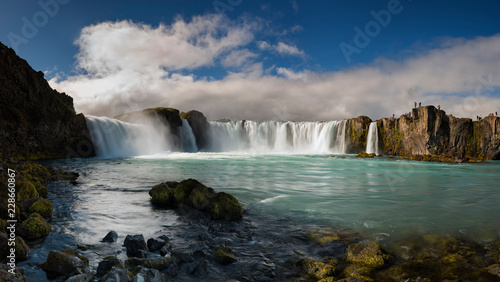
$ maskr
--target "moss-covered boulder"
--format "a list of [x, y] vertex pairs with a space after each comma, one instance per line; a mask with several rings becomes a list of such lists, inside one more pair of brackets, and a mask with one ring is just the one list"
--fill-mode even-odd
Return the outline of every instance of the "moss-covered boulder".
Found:
[[43, 237], [47, 235], [52, 231], [52, 227], [50, 225], [40, 214], [36, 213], [32, 213], [28, 219], [24, 220], [21, 224], [18, 229], [19, 234], [24, 238], [28, 240], [34, 240]]
[[50, 220], [52, 217], [53, 209], [53, 205], [50, 200], [46, 199], [39, 199], [39, 200], [34, 203], [34, 204], [30, 206], [29, 211], [31, 213], [37, 213], [44, 217], [45, 218]]
[[29, 255], [30, 249], [26, 243], [21, 237], [17, 236], [14, 241], [15, 243], [15, 247], [13, 246], [9, 246], [9, 242], [6, 237], [0, 238], [0, 242], [1, 242], [0, 246], [1, 250], [0, 249], [1, 260], [5, 259], [10, 253], [10, 249], [13, 248], [15, 249], [15, 253], [16, 261], [18, 262], [27, 260]]
[[18, 192], [17, 195], [17, 202], [21, 202], [26, 199], [32, 198], [39, 197], [39, 193], [37, 191], [35, 187], [31, 182], [25, 180], [21, 180], [16, 182], [16, 188]]
[[373, 158], [377, 155], [375, 153], [371, 153], [361, 152], [355, 157], [362, 158]]
[[295, 266], [299, 274], [300, 275], [316, 281], [329, 278], [335, 276], [336, 269], [334, 265], [315, 260], [311, 258], [305, 258], [295, 262]]
[[45, 186], [41, 186], [37, 188], [36, 189], [40, 197], [46, 198], [48, 195], [48, 188]]
[[226, 265], [232, 263], [236, 261], [236, 259], [232, 253], [233, 251], [231, 247], [225, 246], [221, 246], [223, 247], [219, 247], [214, 253], [213, 256], [216, 261], [224, 265]]
[[389, 258], [389, 255], [384, 253], [380, 247], [376, 242], [369, 242], [367, 243], [354, 243], [349, 245], [347, 250], [346, 259], [348, 262], [374, 268], [380, 267], [385, 264], [385, 260]]
[[153, 186], [152, 188], [149, 192], [149, 194], [152, 198], [152, 202], [159, 205], [166, 206], [175, 206], [174, 189], [178, 183], [176, 182], [166, 182]]
[[208, 212], [212, 219], [217, 219], [236, 220], [241, 219], [243, 214], [243, 210], [241, 205], [237, 199], [233, 196], [229, 194], [222, 192], [218, 192], [207, 208]]
[[50, 278], [54, 278], [62, 276], [69, 277], [81, 274], [89, 272], [88, 271], [89, 260], [75, 251], [65, 249], [60, 251], [51, 251], [48, 256], [46, 262], [40, 265], [43, 270], [47, 272], [47, 276]]
[[113, 267], [121, 269], [124, 269], [124, 265], [122, 261], [120, 260], [115, 256], [107, 256], [100, 262], [99, 262], [96, 273], [96, 277], [98, 277], [98, 278], [103, 276], [110, 271]]

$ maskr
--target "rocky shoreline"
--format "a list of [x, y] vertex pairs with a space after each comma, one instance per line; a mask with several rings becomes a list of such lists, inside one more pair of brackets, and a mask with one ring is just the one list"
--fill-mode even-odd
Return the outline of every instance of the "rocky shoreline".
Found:
[[[48, 254], [46, 262], [39, 266], [46, 272], [47, 278], [59, 281], [229, 281], [430, 281], [452, 280], [500, 281], [500, 240], [482, 244], [454, 237], [435, 235], [426, 235], [399, 243], [399, 248], [386, 250], [375, 242], [365, 240], [354, 231], [312, 225], [296, 226], [275, 218], [270, 222], [249, 220], [238, 200], [226, 193], [215, 193], [212, 189], [193, 179], [189, 179], [179, 182], [167, 182], [156, 185], [150, 191], [151, 205], [163, 209], [173, 209], [178, 214], [181, 224], [167, 234], [160, 235], [155, 238], [144, 238], [140, 233], [127, 235], [123, 242], [117, 241], [118, 233], [103, 234], [103, 244], [115, 245], [118, 254], [123, 250], [128, 256], [124, 261], [115, 255], [102, 257], [93, 266], [77, 247], [70, 249], [53, 250]], [[74, 182], [76, 174], [55, 170], [32, 163], [4, 164], [14, 166], [25, 181], [45, 183], [49, 181], [64, 179]], [[28, 202], [49, 201], [42, 198], [34, 197], [23, 200], [20, 206], [21, 226], [31, 220], [50, 222], [51, 212], [34, 213], [34, 207], [31, 214], [25, 212]], [[47, 233], [29, 229], [15, 240], [21, 247], [17, 259], [29, 257], [29, 249], [25, 242], [42, 242]], [[15, 275], [6, 272], [9, 266], [2, 263], [0, 270], [3, 281], [27, 281], [22, 269], [18, 269]], [[5, 225], [2, 220], [0, 238], [6, 238]], [[4, 253], [6, 245], [4, 240], [1, 245]], [[137, 226], [138, 230], [146, 227]]]

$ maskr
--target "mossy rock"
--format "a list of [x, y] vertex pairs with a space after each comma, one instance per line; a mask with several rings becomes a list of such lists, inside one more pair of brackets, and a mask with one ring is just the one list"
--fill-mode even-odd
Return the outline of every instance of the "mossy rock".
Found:
[[42, 265], [41, 263], [41, 268], [46, 271], [49, 279], [51, 279], [62, 276], [66, 277], [70, 277], [76, 275], [82, 274], [88, 272], [88, 266], [89, 262], [88, 259], [83, 256], [72, 250], [63, 250], [59, 251], [50, 251], [46, 261]]
[[152, 202], [159, 205], [166, 206], [173, 206], [175, 202], [174, 199], [174, 189], [176, 185], [168, 185], [170, 184], [166, 182], [153, 186], [152, 188], [149, 192], [149, 194], [152, 198]]
[[364, 266], [356, 265], [349, 265], [344, 269], [343, 274], [343, 276], [347, 278], [355, 278], [357, 282], [358, 281], [364, 281], [368, 282], [375, 281], [370, 277], [374, 270], [373, 268]]
[[18, 229], [19, 234], [24, 238], [30, 240], [34, 240], [43, 237], [47, 235], [52, 231], [52, 227], [50, 225], [40, 214], [36, 213], [32, 213], [28, 219], [24, 220], [21, 224]]
[[237, 199], [233, 196], [223, 192], [221, 192], [216, 194], [216, 195], [208, 206], [207, 210], [210, 215], [212, 219], [217, 219], [236, 220], [241, 219], [243, 214], [243, 210], [241, 205]]
[[365, 152], [361, 152], [355, 157], [362, 158], [373, 158], [377, 155], [375, 153], [371, 153], [369, 154]]
[[311, 258], [304, 258], [295, 263], [296, 268], [297, 268], [299, 273], [303, 276], [307, 276], [312, 279], [316, 280], [326, 279], [329, 277], [334, 277], [336, 270], [335, 266], [319, 261], [315, 260]]
[[36, 188], [38, 193], [40, 197], [47, 198], [48, 194], [48, 188], [45, 186], [41, 186], [38, 188]]
[[346, 260], [351, 263], [357, 264], [369, 267], [377, 268], [382, 266], [385, 264], [385, 260], [390, 256], [384, 253], [376, 242], [369, 242], [367, 243], [354, 243], [349, 245], [346, 256]]
[[17, 196], [17, 200], [18, 202], [22, 202], [23, 200], [32, 198], [39, 197], [39, 193], [37, 191], [35, 187], [31, 182], [23, 180], [16, 182], [16, 190], [18, 191]]
[[334, 230], [330, 228], [331, 229], [326, 229], [311, 231], [309, 234], [309, 239], [313, 242], [317, 243], [318, 244], [325, 244], [341, 240], [341, 238], [338, 233]]
[[0, 233], [6, 233], [7, 221], [1, 218], [0, 219]]
[[200, 183], [202, 185], [198, 185], [192, 189], [191, 193], [189, 195], [185, 204], [198, 210], [203, 210], [208, 207], [208, 206], [215, 195], [215, 193], [213, 189], [204, 185]]
[[30, 206], [29, 211], [31, 213], [37, 213], [47, 219], [51, 219], [52, 217], [53, 209], [53, 205], [50, 200], [46, 199], [39, 199], [39, 200], [34, 203], [34, 204]]
[[231, 247], [225, 246], [221, 247], [219, 247], [214, 253], [213, 255], [215, 260], [221, 264], [225, 265], [230, 264], [236, 261], [236, 259], [232, 253], [233, 252]]
[[193, 178], [181, 181], [175, 188], [174, 191], [174, 195], [175, 201], [177, 205], [183, 204], [187, 204], [189, 196], [193, 190], [194, 189], [198, 187], [205, 186]]
[[23, 261], [27, 260], [29, 255], [30, 249], [26, 243], [21, 237], [17, 236], [16, 238], [15, 236], [15, 247], [8, 245], [8, 242], [4, 242], [3, 245], [3, 250], [4, 256], [10, 254], [10, 250], [11, 248], [15, 248], [15, 251], [16, 261]]

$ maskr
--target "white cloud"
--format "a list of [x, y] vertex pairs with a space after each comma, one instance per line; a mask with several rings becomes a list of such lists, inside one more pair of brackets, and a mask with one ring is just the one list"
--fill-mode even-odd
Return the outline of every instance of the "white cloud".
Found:
[[271, 50], [283, 55], [300, 56], [304, 55], [304, 52], [300, 50], [295, 46], [293, 45], [289, 45], [282, 42], [277, 43], [279, 44], [273, 45], [265, 41], [259, 41], [258, 44], [259, 49], [264, 50]]
[[291, 0], [292, 7], [296, 14], [297, 12], [298, 14], [299, 8], [298, 4], [296, 0]]
[[[363, 114], [374, 119], [410, 111], [414, 101], [435, 105], [440, 104], [444, 110], [455, 115], [473, 117], [497, 111], [500, 104], [499, 90], [500, 75], [498, 67], [500, 63], [500, 35], [470, 39], [451, 39], [434, 48], [401, 61], [380, 58], [371, 64], [334, 72], [321, 73], [308, 70], [294, 71], [287, 67], [280, 66], [264, 70], [263, 64], [257, 60], [260, 54], [250, 51], [259, 32], [258, 24], [251, 21], [232, 22], [220, 16], [209, 15], [195, 18], [189, 22], [179, 19], [169, 26], [152, 27], [129, 22], [103, 23], [85, 28], [77, 42], [80, 49], [78, 56], [78, 66], [87, 72], [64, 79], [53, 78], [50, 82], [51, 86], [74, 97], [76, 109], [86, 114], [112, 116], [122, 112], [160, 106], [174, 107], [184, 111], [195, 109], [202, 111], [211, 119], [221, 118], [262, 120], [277, 119], [284, 115], [292, 117], [296, 120], [331, 120], [354, 117]], [[195, 77], [190, 70], [215, 64], [228, 67], [241, 67], [218, 80]], [[258, 41], [258, 47], [262, 50], [280, 46]], [[283, 52], [297, 53], [289, 45], [283, 44]], [[284, 108], [288, 113], [279, 113]]]

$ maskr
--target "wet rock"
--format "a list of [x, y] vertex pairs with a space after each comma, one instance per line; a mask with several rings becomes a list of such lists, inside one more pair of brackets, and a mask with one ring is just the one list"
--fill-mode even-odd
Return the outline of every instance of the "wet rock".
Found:
[[168, 254], [172, 248], [172, 245], [170, 244], [165, 244], [160, 250], [159, 252], [161, 256], [164, 256]]
[[210, 146], [210, 124], [205, 116], [201, 112], [194, 110], [184, 113], [185, 112], [180, 113], [180, 118], [186, 119], [192, 129], [193, 133], [195, 137], [197, 147], [200, 151], [208, 149]]
[[111, 243], [116, 242], [118, 238], [118, 234], [114, 231], [110, 231], [101, 241], [102, 242], [106, 242]]
[[232, 253], [233, 252], [231, 247], [225, 246], [221, 247], [220, 247], [214, 252], [213, 256], [215, 260], [221, 264], [225, 265], [230, 264], [236, 261], [236, 259]]
[[178, 183], [176, 182], [166, 182], [153, 186], [152, 188], [149, 192], [149, 194], [152, 198], [152, 203], [168, 207], [172, 207], [175, 205], [174, 190]]
[[500, 264], [495, 264], [493, 265], [492, 265], [488, 267], [487, 268], [488, 273], [489, 273], [496, 276], [500, 278]]
[[358, 264], [370, 267], [380, 267], [385, 264], [385, 260], [389, 258], [389, 256], [383, 252], [379, 246], [376, 242], [370, 242], [366, 243], [354, 243], [349, 245], [346, 256], [346, 260], [351, 263]]
[[94, 281], [94, 277], [93, 273], [89, 273], [85, 274], [81, 274], [73, 276], [72, 276], [65, 281], [66, 282], [90, 282]]
[[216, 194], [215, 198], [212, 200], [207, 209], [212, 219], [217, 219], [236, 220], [241, 219], [243, 215], [243, 211], [242, 207], [238, 201], [235, 197], [229, 194], [222, 192]]
[[142, 234], [140, 235], [127, 235], [124, 241], [124, 246], [126, 247], [127, 251], [127, 256], [131, 257], [146, 258], [148, 253], [148, 249], [146, 243]]
[[344, 276], [347, 278], [352, 278], [359, 279], [356, 281], [373, 281], [372, 277], [371, 279], [370, 277], [374, 270], [374, 268], [358, 265], [349, 265], [344, 269], [343, 273], [343, 277]]
[[125, 261], [125, 267], [130, 268], [134, 268], [143, 267], [151, 269], [163, 270], [167, 269], [171, 266], [169, 265], [175, 264], [174, 258], [166, 257], [164, 258], [130, 258]]
[[29, 239], [27, 240], [32, 240], [43, 237], [47, 235], [52, 231], [52, 227], [50, 225], [40, 214], [36, 213], [32, 213], [29, 218], [23, 221], [18, 229], [19, 234], [24, 238]]
[[[163, 238], [154, 239], [152, 238], [148, 239], [147, 244], [149, 251], [154, 252], [160, 250], [169, 242], [168, 237], [167, 238], [166, 236]], [[166, 237], [167, 240], [165, 240], [163, 239]]]
[[193, 255], [191, 252], [187, 252], [179, 250], [172, 250], [171, 252], [172, 256], [176, 258], [178, 261], [183, 262], [193, 262], [194, 260]]
[[32, 198], [39, 197], [39, 195], [35, 187], [31, 182], [24, 180], [20, 180], [16, 182], [16, 186], [18, 190], [17, 197], [17, 202], [21, 202], [26, 199]]
[[103, 276], [112, 269], [114, 268], [123, 269], [124, 265], [122, 261], [120, 260], [115, 256], [108, 256], [103, 259], [99, 264], [97, 268], [96, 277], [101, 277]]
[[20, 267], [16, 267], [13, 274], [8, 271], [12, 268], [5, 264], [1, 264], [0, 262], [0, 277], [2, 282], [26, 282], [28, 281], [26, 275], [25, 277], [24, 268]]
[[162, 282], [166, 281], [162, 274], [157, 270], [156, 269], [152, 269], [142, 268], [140, 272], [135, 275], [132, 281], [135, 282]]
[[[23, 239], [21, 237], [17, 236], [14, 240], [15, 244], [15, 254], [16, 262], [24, 261], [27, 260], [30, 250], [30, 249]], [[0, 261], [8, 261], [7, 256], [8, 256], [12, 253], [10, 251], [12, 247], [13, 246], [9, 246], [9, 242], [13, 242], [9, 240], [9, 234], [4, 233], [0, 233]]]
[[369, 154], [365, 152], [361, 152], [355, 157], [362, 158], [372, 158], [376, 156], [376, 154], [374, 153], [369, 153]]
[[50, 200], [46, 199], [38, 199], [34, 204], [29, 207], [29, 212], [32, 213], [37, 213], [41, 215], [43, 217], [49, 220], [52, 218], [53, 209], [53, 205]]
[[87, 258], [86, 258], [74, 251], [65, 249], [60, 251], [51, 251], [48, 256], [46, 262], [40, 265], [42, 269], [47, 272], [47, 277], [57, 277], [61, 276], [70, 277], [76, 275], [83, 274], [88, 272], [88, 266], [89, 262]]
[[129, 276], [128, 270], [114, 267], [102, 277], [97, 281], [102, 282], [126, 282], [130, 281]]
[[194, 179], [189, 179], [181, 181], [175, 188], [174, 191], [174, 195], [175, 201], [177, 205], [184, 204], [190, 207], [194, 208], [198, 210], [202, 210], [206, 208], [215, 194], [214, 190], [206, 186]]
[[333, 265], [329, 264], [309, 258], [304, 258], [295, 263], [295, 266], [300, 274], [307, 277], [311, 279], [317, 280], [326, 279], [335, 275], [336, 268]]
[[260, 261], [253, 261], [244, 265], [240, 270], [242, 280], [251, 281], [273, 281], [276, 276], [276, 265], [272, 262], [266, 259]]

